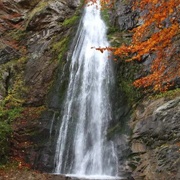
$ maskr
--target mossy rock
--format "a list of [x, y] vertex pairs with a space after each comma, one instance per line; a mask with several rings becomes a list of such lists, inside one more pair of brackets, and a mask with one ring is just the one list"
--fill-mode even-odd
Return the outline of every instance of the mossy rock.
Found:
[[67, 36], [63, 38], [59, 41], [55, 43], [53, 43], [52, 47], [52, 51], [56, 53], [58, 57], [58, 60], [59, 64], [63, 64], [63, 60], [62, 62], [64, 56], [68, 50], [70, 42], [70, 38], [71, 37]]
[[62, 24], [62, 25], [67, 27], [68, 26], [69, 27], [74, 25], [80, 18], [80, 16], [75, 14], [75, 15], [67, 19], [65, 19], [63, 23]]
[[29, 13], [27, 20], [28, 18], [26, 25], [26, 29], [29, 23], [36, 14], [41, 12], [46, 9], [46, 8], [48, 5], [48, 1], [46, 0], [41, 0], [30, 13], [30, 15]]

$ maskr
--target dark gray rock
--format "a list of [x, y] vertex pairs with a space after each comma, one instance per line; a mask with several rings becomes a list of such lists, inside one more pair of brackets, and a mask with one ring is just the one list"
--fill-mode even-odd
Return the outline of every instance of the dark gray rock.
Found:
[[32, 31], [39, 31], [39, 30], [47, 28], [47, 29], [56, 28], [59, 26], [58, 22], [63, 22], [65, 18], [69, 16], [73, 11], [69, 8], [67, 2], [62, 0], [61, 1], [55, 0], [54, 1], [50, 1], [47, 3], [45, 3], [39, 7], [39, 9], [33, 16], [30, 20], [27, 25], [27, 30]]
[[125, 1], [121, 0], [117, 0], [115, 6], [116, 7], [114, 11], [111, 14], [111, 20], [114, 25], [118, 26], [119, 30], [121, 31], [125, 30], [129, 30], [135, 27], [136, 27], [138, 21], [137, 18], [137, 12], [133, 11], [132, 8], [132, 0]]
[[5, 46], [5, 48], [1, 49], [0, 47], [0, 65], [3, 64], [7, 63], [8, 62], [13, 59], [15, 59], [19, 57], [20, 57], [21, 54], [16, 50], [11, 47]]
[[77, 8], [80, 4], [81, 3], [80, 0], [67, 0], [68, 4], [69, 7], [75, 9], [73, 8]]
[[46, 94], [47, 94], [48, 87], [50, 83], [54, 78], [55, 73], [58, 66], [58, 54], [53, 53], [53, 44], [64, 37], [70, 36], [71, 31], [69, 27], [64, 27], [62, 23], [66, 18], [70, 18], [74, 13], [76, 8], [72, 9], [69, 6], [68, 2], [63, 0], [59, 1], [55, 0], [44, 4], [40, 9], [40, 10], [35, 13], [28, 23], [27, 26], [28, 35], [27, 40], [27, 45], [29, 53], [29, 57], [28, 61], [26, 65], [25, 74], [25, 79], [26, 83], [31, 89], [28, 95], [28, 105], [32, 104], [36, 105], [41, 105], [44, 103]]
[[[180, 178], [180, 154], [179, 149], [180, 135], [179, 131], [180, 127], [180, 96], [171, 100], [167, 100], [163, 98], [152, 101], [145, 101], [137, 108], [135, 118], [131, 122], [131, 127], [133, 128], [132, 145], [131, 147], [133, 155], [132, 156], [131, 162], [134, 167], [133, 175], [136, 180], [139, 177], [143, 177], [143, 179], [159, 179], [172, 180]], [[134, 159], [139, 159], [138, 161]]]

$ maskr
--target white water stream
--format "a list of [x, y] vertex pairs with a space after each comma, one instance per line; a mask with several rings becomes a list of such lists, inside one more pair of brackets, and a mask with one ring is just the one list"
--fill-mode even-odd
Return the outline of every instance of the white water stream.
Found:
[[111, 106], [109, 98], [110, 89], [113, 84], [113, 74], [111, 62], [108, 57], [108, 52], [101, 53], [101, 52], [91, 48], [94, 47], [104, 47], [109, 46], [106, 36], [106, 27], [100, 16], [100, 4], [97, 9], [96, 5], [86, 7], [83, 17], [79, 26], [77, 41], [71, 59], [69, 83], [62, 116], [61, 125], [57, 142], [55, 158], [55, 173], [60, 174], [70, 174], [73, 176], [85, 177], [83, 176], [98, 177], [108, 177], [117, 176], [118, 166], [115, 148], [113, 142], [106, 139], [107, 129], [108, 125], [111, 120]]

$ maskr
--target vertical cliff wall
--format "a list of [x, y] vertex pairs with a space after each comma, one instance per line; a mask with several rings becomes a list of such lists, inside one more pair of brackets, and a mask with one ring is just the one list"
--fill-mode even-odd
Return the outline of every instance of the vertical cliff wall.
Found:
[[[116, 65], [117, 70], [116, 74], [119, 87], [123, 91], [126, 98], [131, 105], [131, 110], [132, 114], [130, 120], [128, 117], [125, 123], [128, 123], [130, 128], [129, 139], [130, 152], [128, 154], [126, 170], [131, 172], [134, 179], [144, 179], [148, 180], [161, 179], [169, 180], [170, 179], [180, 179], [180, 170], [179, 165], [180, 161], [179, 142], [180, 138], [178, 133], [180, 116], [179, 103], [180, 92], [179, 91], [179, 83], [178, 76], [174, 85], [176, 89], [152, 98], [154, 95], [150, 93], [149, 94], [135, 90], [130, 84], [136, 79], [149, 72], [150, 65], [154, 58], [154, 56], [144, 56], [141, 63], [133, 62], [135, 63], [123, 63], [124, 59], [118, 59]], [[139, 19], [143, 14], [142, 12], [136, 9], [132, 10], [133, 1], [124, 1], [118, 0], [115, 4], [113, 11], [109, 12], [111, 25], [109, 29], [109, 37], [112, 45], [118, 46], [124, 43], [129, 44], [131, 43], [132, 31], [128, 31], [136, 27], [141, 23]], [[179, 50], [179, 32], [172, 42], [174, 47], [176, 47], [177, 53]], [[171, 61], [176, 61], [177, 59], [172, 57]], [[114, 26], [112, 29], [112, 23]]]
[[54, 81], [58, 79], [57, 72], [61, 73], [61, 68], [66, 62], [67, 51], [70, 46], [78, 21], [81, 10], [76, 8], [80, 5], [80, 1], [48, 0], [43, 0], [39, 1], [35, 0], [31, 1], [25, 0], [15, 0], [11, 1], [7, 0], [0, 0], [0, 37], [0, 72], [1, 76], [0, 81], [0, 111], [0, 129], [2, 133], [1, 150], [0, 149], [1, 159], [6, 159], [9, 154], [9, 149], [14, 158], [27, 162], [33, 165], [36, 158], [37, 151], [39, 146], [43, 146], [42, 140], [48, 136], [49, 132], [44, 131], [44, 124], [41, 124], [40, 119], [42, 112], [48, 110], [47, 97]]

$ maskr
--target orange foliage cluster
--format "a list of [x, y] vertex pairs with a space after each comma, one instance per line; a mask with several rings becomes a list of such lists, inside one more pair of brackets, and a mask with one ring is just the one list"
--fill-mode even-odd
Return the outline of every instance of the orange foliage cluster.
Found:
[[[150, 73], [145, 77], [143, 77], [135, 81], [134, 84], [137, 87], [144, 87], [142, 88], [152, 87], [156, 91], [164, 91], [168, 89], [172, 84], [173, 86], [173, 81], [176, 77], [180, 77], [180, 58], [177, 53], [173, 44], [172, 43], [172, 39], [180, 32], [179, 29], [178, 18], [180, 10], [180, 4], [179, 0], [135, 0], [133, 7], [135, 9], [140, 9], [143, 15], [140, 20], [142, 22], [141, 25], [133, 29], [133, 36], [131, 45], [127, 45], [125, 44], [119, 47], [115, 48], [111, 47], [101, 48], [95, 48], [101, 51], [108, 50], [113, 51], [114, 55], [121, 57], [132, 57], [126, 61], [136, 60], [137, 61], [141, 61], [143, 56], [146, 55], [156, 54], [156, 57], [153, 61], [151, 66]], [[104, 0], [105, 1], [109, 4], [109, 0]]]
[[[147, 11], [142, 18], [143, 24], [134, 29], [134, 33], [131, 46], [122, 45], [124, 46], [117, 48], [113, 53], [118, 56], [126, 55], [135, 55], [129, 60], [138, 60], [138, 61], [142, 60], [142, 56], [145, 55], [155, 53], [157, 57], [153, 61], [151, 66], [151, 70], [150, 74], [145, 77], [139, 79], [134, 82], [135, 87], [152, 87], [156, 91], [163, 91], [168, 90], [169, 86], [173, 85], [173, 81], [176, 77], [180, 77], [180, 60], [178, 55], [172, 59], [177, 62], [172, 62], [170, 58], [174, 55], [176, 55], [172, 42], [173, 37], [175, 37], [179, 30], [178, 18], [177, 16], [180, 9], [180, 5], [179, 0], [143, 0], [139, 1], [135, 1], [134, 8], [139, 8]], [[149, 37], [145, 37], [148, 33]]]

